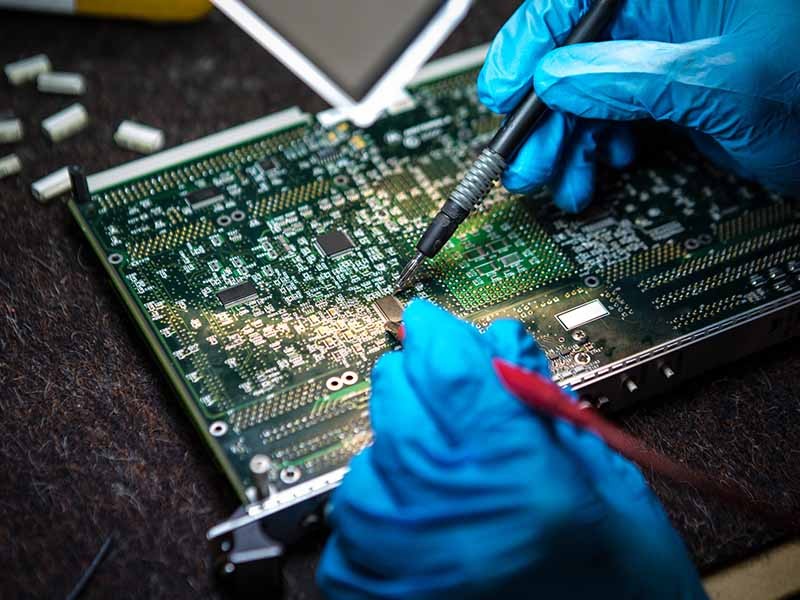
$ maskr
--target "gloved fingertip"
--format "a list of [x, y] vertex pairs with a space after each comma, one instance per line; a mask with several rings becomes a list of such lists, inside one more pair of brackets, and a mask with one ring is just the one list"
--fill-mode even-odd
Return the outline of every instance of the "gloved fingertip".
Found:
[[484, 75], [487, 69], [483, 69], [478, 78], [477, 92], [479, 100], [491, 111], [498, 114], [506, 114], [512, 111], [517, 105], [525, 94], [529, 90], [530, 86], [526, 85], [521, 87], [511, 85], [503, 80], [492, 78], [488, 75]]
[[570, 138], [576, 123], [575, 119], [559, 113], [550, 113], [533, 133], [523, 144], [503, 175], [502, 180], [503, 185], [511, 192], [526, 194], [543, 185], [549, 183], [557, 172], [566, 146], [565, 142]]
[[533, 191], [537, 186], [537, 181], [532, 181], [530, 177], [516, 172], [509, 168], [502, 176], [501, 181], [504, 187], [510, 192], [518, 194], [527, 194]]
[[554, 195], [554, 203], [561, 209], [569, 213], [578, 213], [585, 209], [590, 203], [592, 199], [594, 191], [594, 187], [593, 178], [584, 173], [579, 173], [571, 172], [564, 176], [557, 186]]
[[565, 212], [576, 213], [584, 209], [590, 202], [593, 196], [595, 179], [597, 151], [598, 147], [597, 140], [603, 126], [593, 122], [583, 124], [576, 132], [561, 172], [554, 186], [554, 203]]
[[534, 88], [541, 99], [551, 106], [557, 105], [557, 98], [556, 94], [552, 93], [554, 85], [567, 75], [568, 71], [564, 65], [572, 60], [571, 56], [567, 47], [557, 48], [547, 53], [537, 64], [534, 74]]
[[611, 166], [616, 169], [622, 169], [626, 168], [632, 164], [636, 156], [636, 150], [635, 139], [629, 127], [623, 125], [619, 128], [612, 131], [604, 144], [603, 152], [605, 161]]
[[484, 66], [478, 74], [476, 89], [479, 101], [487, 107], [491, 112], [497, 112], [497, 105], [494, 93], [492, 88], [487, 81], [486, 67]]
[[403, 360], [400, 351], [396, 352], [388, 352], [380, 356], [373, 367], [371, 377], [373, 389], [381, 382], [388, 377], [390, 377], [394, 370], [398, 368], [398, 363]]
[[465, 351], [477, 335], [477, 330], [471, 325], [459, 319], [434, 303], [423, 299], [414, 299], [406, 308], [403, 314], [406, 335], [403, 345], [403, 354], [407, 359], [404, 363], [404, 370], [413, 377], [419, 376], [421, 372], [429, 369], [429, 364], [438, 351], [452, 347]]
[[402, 320], [405, 332], [406, 340], [411, 336], [419, 329], [428, 327], [431, 319], [438, 321], [439, 319], [453, 318], [446, 311], [434, 303], [428, 300], [420, 298], [413, 298], [403, 311]]

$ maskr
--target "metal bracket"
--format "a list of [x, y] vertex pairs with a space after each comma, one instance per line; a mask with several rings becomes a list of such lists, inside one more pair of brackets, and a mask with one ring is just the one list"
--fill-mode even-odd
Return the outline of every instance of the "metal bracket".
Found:
[[287, 508], [267, 519], [265, 513], [253, 515], [253, 506], [241, 506], [225, 521], [213, 527], [207, 534], [215, 574], [223, 590], [234, 597], [247, 597], [262, 596], [267, 592], [280, 593], [283, 588], [283, 561], [287, 551], [306, 537], [323, 529], [325, 508], [328, 494], [324, 494]]

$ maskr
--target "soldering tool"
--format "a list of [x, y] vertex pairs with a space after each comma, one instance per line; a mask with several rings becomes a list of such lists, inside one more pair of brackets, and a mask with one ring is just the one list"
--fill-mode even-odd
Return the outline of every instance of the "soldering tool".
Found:
[[[403, 289], [426, 258], [433, 258], [452, 236], [460, 224], [478, 207], [498, 180], [523, 143], [535, 129], [549, 110], [547, 106], [532, 88], [514, 111], [509, 114], [501, 127], [467, 172], [463, 179], [454, 189], [418, 242], [416, 255], [405, 267], [401, 273], [396, 286], [398, 290]], [[621, 0], [596, 0], [573, 28], [563, 45], [569, 45], [593, 41], [599, 37], [614, 15]]]

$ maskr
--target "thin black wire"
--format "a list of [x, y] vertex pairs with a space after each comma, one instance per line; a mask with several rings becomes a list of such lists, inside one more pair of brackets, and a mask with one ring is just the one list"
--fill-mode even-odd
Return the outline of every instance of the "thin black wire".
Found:
[[113, 536], [109, 535], [92, 561], [65, 600], [76, 600], [81, 594], [98, 567], [105, 558], [111, 548]]

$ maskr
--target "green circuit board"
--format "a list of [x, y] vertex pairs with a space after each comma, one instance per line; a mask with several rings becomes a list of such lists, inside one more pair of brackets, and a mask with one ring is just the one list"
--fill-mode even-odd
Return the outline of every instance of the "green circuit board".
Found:
[[[275, 467], [270, 480], [279, 492], [346, 466], [350, 458], [370, 441], [368, 408], [370, 368], [381, 354], [396, 347], [374, 302], [390, 293], [396, 277], [435, 210], [500, 123], [476, 99], [476, 65], [462, 65], [410, 88], [412, 103], [363, 130], [345, 122], [325, 127], [310, 117], [233, 145], [222, 140], [188, 160], [164, 158], [145, 173], [108, 185], [93, 184], [91, 202], [69, 205], [212, 450], [243, 500], [255, 497], [248, 461], [256, 454], [268, 455]], [[545, 190], [521, 199], [497, 187], [399, 301], [422, 295], [482, 327], [498, 317], [521, 318], [546, 352], [557, 380], [597, 369], [654, 345], [745, 310], [795, 293], [800, 287], [800, 216], [796, 204], [719, 172], [681, 145], [646, 153], [631, 170], [606, 176], [592, 208], [575, 217], [554, 209]]]

